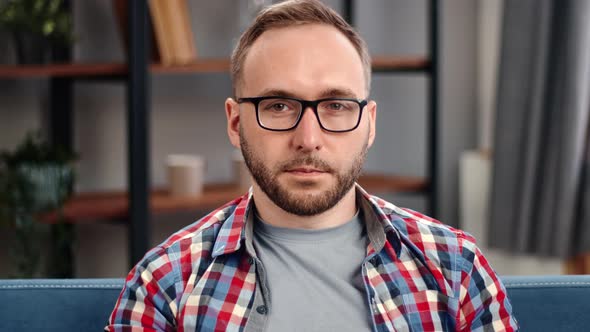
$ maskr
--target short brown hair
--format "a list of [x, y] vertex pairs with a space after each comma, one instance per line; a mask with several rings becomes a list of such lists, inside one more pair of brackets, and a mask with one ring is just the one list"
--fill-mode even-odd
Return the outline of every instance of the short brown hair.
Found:
[[236, 96], [237, 86], [242, 78], [243, 63], [250, 48], [260, 35], [273, 28], [287, 27], [291, 26], [316, 23], [329, 25], [334, 27], [344, 34], [357, 50], [363, 65], [367, 95], [370, 91], [371, 71], [371, 63], [370, 58], [366, 44], [355, 29], [351, 26], [336, 12], [318, 0], [290, 0], [269, 6], [260, 12], [253, 23], [241, 36], [237, 44], [232, 53], [231, 60], [231, 74], [233, 94]]

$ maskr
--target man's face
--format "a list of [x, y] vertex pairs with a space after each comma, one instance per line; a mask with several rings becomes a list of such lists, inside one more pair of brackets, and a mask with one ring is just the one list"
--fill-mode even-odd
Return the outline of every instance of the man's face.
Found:
[[[311, 109], [304, 110], [301, 121], [295, 129], [284, 132], [269, 131], [258, 126], [254, 104], [249, 103], [237, 104], [230, 99], [226, 104], [228, 119], [228, 132], [233, 145], [241, 148], [247, 165], [253, 176], [255, 194], [265, 194], [273, 203], [289, 213], [302, 216], [316, 215], [331, 208], [349, 193], [360, 173], [366, 152], [374, 141], [376, 105], [372, 102], [365, 106], [359, 126], [351, 132], [335, 133], [322, 130], [315, 115]], [[332, 97], [366, 99], [362, 62], [354, 47], [346, 37], [336, 29], [327, 25], [307, 24], [293, 27], [274, 29], [264, 32], [253, 44], [244, 62], [242, 80], [237, 89], [238, 98], [278, 95], [310, 100]]]

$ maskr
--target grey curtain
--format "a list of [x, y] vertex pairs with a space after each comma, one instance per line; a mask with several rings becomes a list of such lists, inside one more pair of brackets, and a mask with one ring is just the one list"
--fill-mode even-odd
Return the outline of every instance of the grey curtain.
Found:
[[491, 247], [501, 248], [511, 252], [566, 257], [590, 251], [590, 0], [505, 0], [504, 7], [494, 144], [494, 166], [491, 195], [489, 241]]

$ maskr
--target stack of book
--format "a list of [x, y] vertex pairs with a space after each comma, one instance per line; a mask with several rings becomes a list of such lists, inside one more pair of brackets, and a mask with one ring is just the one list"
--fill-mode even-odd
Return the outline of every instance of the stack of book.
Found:
[[[153, 60], [161, 62], [164, 66], [186, 65], [195, 62], [197, 57], [197, 53], [189, 15], [189, 11], [187, 0], [148, 0], [153, 30], [151, 36], [153, 48]], [[128, 18], [128, 0], [113, 0], [114, 10], [122, 35], [126, 50], [128, 46], [127, 36], [128, 34], [127, 28]]]
[[184, 65], [189, 64], [195, 61], [197, 56], [196, 48], [189, 15], [188, 6], [186, 0], [149, 0], [149, 6], [155, 37], [157, 43], [160, 60], [163, 65]]

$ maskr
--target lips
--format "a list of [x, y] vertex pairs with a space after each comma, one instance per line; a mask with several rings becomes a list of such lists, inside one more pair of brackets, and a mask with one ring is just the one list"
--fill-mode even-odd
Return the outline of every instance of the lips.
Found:
[[286, 170], [289, 172], [310, 173], [324, 173], [324, 171], [319, 169], [314, 168], [302, 167], [296, 167], [298, 168], [293, 168]]
[[280, 166], [280, 171], [287, 173], [303, 175], [316, 175], [330, 173], [335, 173], [334, 169], [326, 162], [316, 157], [310, 156], [306, 156], [287, 161]]

